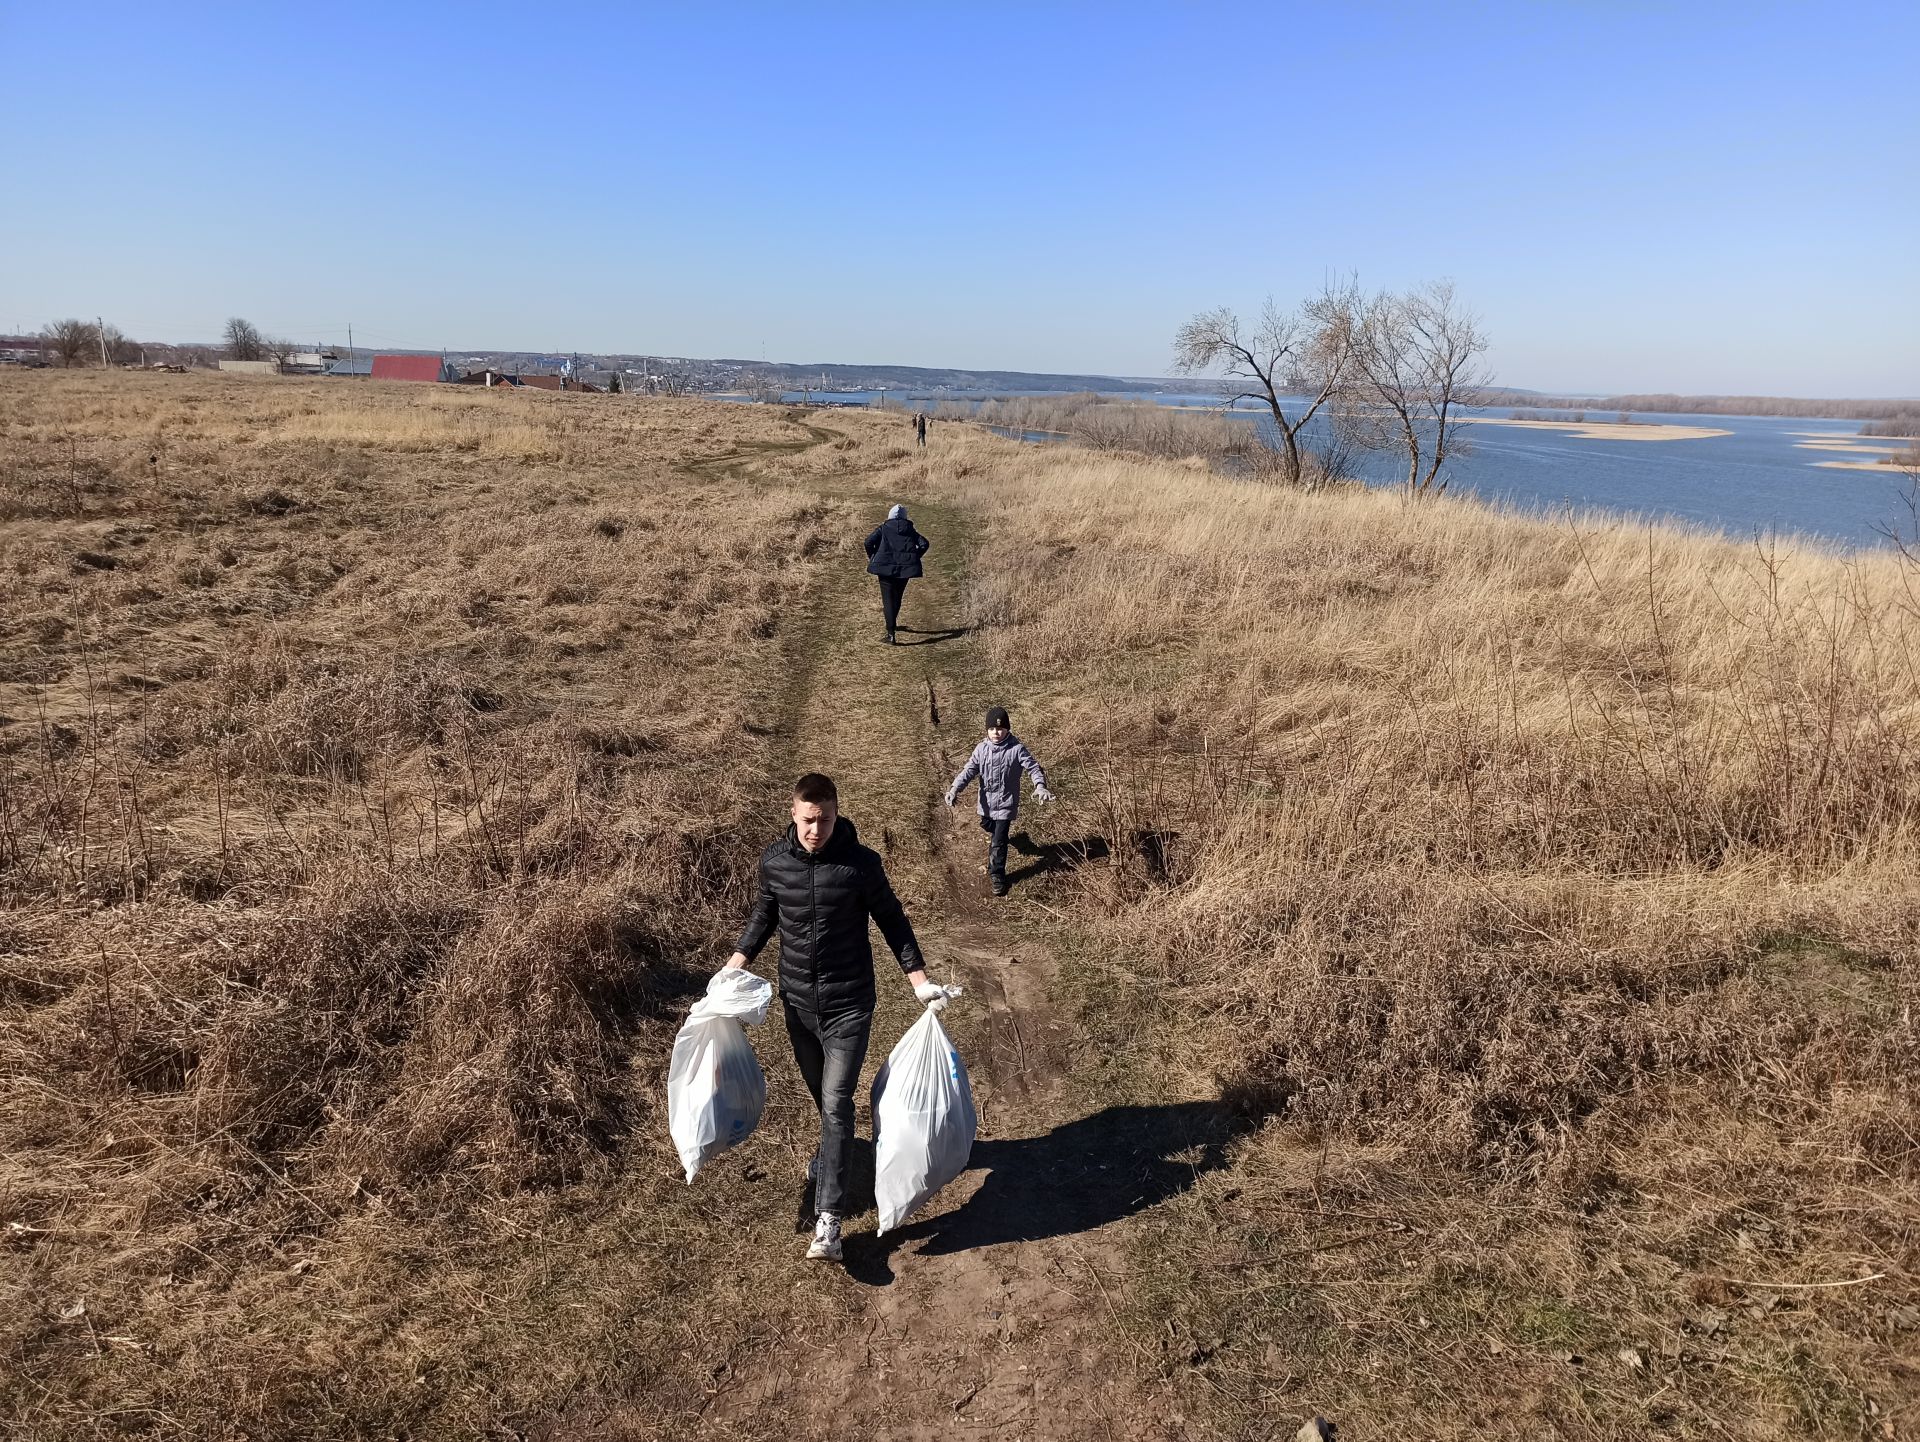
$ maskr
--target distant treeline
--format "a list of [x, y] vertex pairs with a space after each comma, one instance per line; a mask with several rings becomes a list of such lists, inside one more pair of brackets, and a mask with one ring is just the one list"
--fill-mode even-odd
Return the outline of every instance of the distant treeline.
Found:
[[1864, 436], [1903, 438], [1920, 437], [1920, 407], [1903, 413], [1891, 419], [1870, 421], [1861, 427], [1860, 434]]
[[[1548, 411], [1529, 408], [1517, 408], [1510, 412], [1509, 419], [1517, 421], [1534, 421], [1564, 423], [1586, 423], [1590, 417], [1586, 408], [1569, 411]], [[1633, 424], [1632, 417], [1628, 412], [1622, 411], [1613, 416], [1613, 424]], [[1606, 417], [1595, 415], [1595, 421], [1606, 421]]]
[[1903, 422], [1908, 425], [1920, 424], [1920, 400], [1817, 399], [1759, 396], [1684, 395], [1669, 393], [1619, 395], [1606, 397], [1552, 397], [1497, 390], [1486, 393], [1485, 403], [1492, 406], [1579, 407], [1598, 410], [1730, 415], [1765, 415], [1831, 419]]

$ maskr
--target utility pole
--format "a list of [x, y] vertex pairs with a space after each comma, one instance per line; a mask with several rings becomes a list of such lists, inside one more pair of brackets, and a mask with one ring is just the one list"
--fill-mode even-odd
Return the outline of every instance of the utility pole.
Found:
[[104, 322], [102, 317], [96, 316], [96, 335], [99, 343], [103, 369], [109, 368], [110, 363], [108, 357], [104, 333]]

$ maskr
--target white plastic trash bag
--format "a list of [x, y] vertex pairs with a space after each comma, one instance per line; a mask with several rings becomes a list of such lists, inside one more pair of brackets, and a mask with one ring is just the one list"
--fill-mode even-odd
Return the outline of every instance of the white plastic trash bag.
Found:
[[671, 1058], [668, 1086], [670, 1132], [691, 1185], [698, 1170], [712, 1157], [747, 1138], [760, 1120], [766, 1100], [766, 1081], [744, 1027], [763, 1022], [774, 992], [770, 982], [742, 968], [720, 970], [709, 982], [706, 996], [695, 1004], [677, 1036]]
[[900, 1224], [966, 1168], [977, 1129], [977, 1118], [966, 1069], [933, 1010], [928, 1009], [892, 1050], [872, 1085], [872, 1109], [875, 1140], [878, 1231], [881, 1235]]

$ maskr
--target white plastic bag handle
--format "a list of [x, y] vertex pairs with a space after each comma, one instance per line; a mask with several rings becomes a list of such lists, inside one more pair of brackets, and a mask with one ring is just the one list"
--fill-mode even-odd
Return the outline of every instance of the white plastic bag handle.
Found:
[[771, 983], [744, 968], [723, 968], [710, 979], [705, 996], [695, 1003], [689, 1013], [689, 1019], [722, 1016], [733, 1017], [751, 1026], [764, 1022], [774, 992]]

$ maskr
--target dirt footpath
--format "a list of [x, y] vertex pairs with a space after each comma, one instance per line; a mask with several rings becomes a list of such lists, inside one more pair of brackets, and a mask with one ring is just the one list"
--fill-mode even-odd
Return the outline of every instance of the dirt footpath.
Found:
[[[1159, 1438], [1185, 1435], [1113, 1316], [1127, 1219], [1191, 1181], [1193, 1154], [1220, 1144], [1211, 1108], [1077, 1107], [1071, 1073], [1076, 1034], [1054, 997], [1059, 966], [1022, 923], [1023, 900], [992, 901], [981, 870], [986, 850], [968, 801], [949, 813], [939, 798], [980, 733], [989, 691], [963, 621], [961, 587], [970, 531], [964, 515], [931, 504], [910, 502], [910, 514], [933, 543], [925, 577], [908, 587], [900, 647], [885, 647], [876, 585], [853, 568], [816, 602], [794, 731], [793, 767], [823, 770], [837, 779], [844, 813], [883, 857], [914, 918], [934, 978], [967, 988], [945, 1017], [970, 1068], [981, 1121], [971, 1169], [902, 1230], [881, 1239], [873, 1234], [870, 1148], [862, 1144], [864, 1212], [848, 1221], [845, 1271], [813, 1264], [798, 1284], [835, 1293], [846, 1320], [833, 1332], [763, 1349], [737, 1363], [696, 1425], [696, 1435], [914, 1439], [974, 1435], [1013, 1438]], [[861, 1136], [871, 1138], [866, 1087], [917, 1007], [882, 955], [881, 1002], [861, 1095]]]

